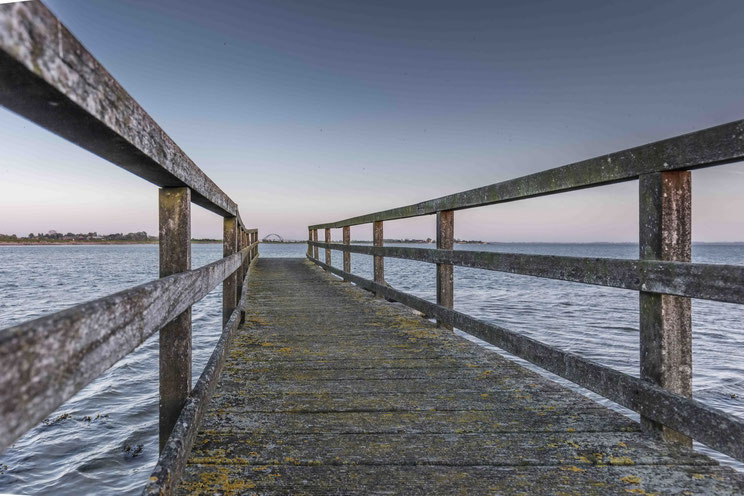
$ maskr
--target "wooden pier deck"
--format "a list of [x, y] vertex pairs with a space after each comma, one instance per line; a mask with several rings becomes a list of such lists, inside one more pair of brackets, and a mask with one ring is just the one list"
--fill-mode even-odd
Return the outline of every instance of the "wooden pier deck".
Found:
[[193, 446], [178, 494], [619, 494], [744, 494], [743, 477], [700, 454], [659, 442], [640, 432], [639, 424], [425, 320], [399, 304], [390, 303], [337, 278], [303, 259], [259, 259], [248, 277], [246, 321], [235, 334], [227, 360]]

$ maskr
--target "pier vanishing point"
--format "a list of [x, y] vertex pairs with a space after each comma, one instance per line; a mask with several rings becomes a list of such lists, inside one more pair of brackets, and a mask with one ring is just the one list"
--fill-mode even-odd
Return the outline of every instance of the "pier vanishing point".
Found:
[[[309, 226], [307, 258], [259, 258], [259, 235], [240, 214], [237, 204], [201, 171], [40, 1], [0, 5], [0, 103], [10, 110], [160, 187], [160, 279], [0, 331], [0, 451], [8, 446], [154, 333], [160, 337], [160, 457], [142, 494], [479, 494], [512, 495], [744, 494], [744, 476], [692, 449], [692, 439], [744, 462], [744, 421], [696, 401], [692, 396], [691, 298], [744, 304], [744, 267], [691, 263], [690, 170], [744, 160], [744, 121], [734, 122], [437, 199], [334, 222]], [[453, 266], [499, 271], [624, 289], [639, 292], [641, 368], [637, 378], [454, 310]], [[636, 260], [534, 255], [453, 250], [455, 211], [609, 184], [623, 181], [639, 182], [640, 254]], [[191, 387], [191, 306], [221, 283], [224, 330], [195, 388]], [[224, 217], [224, 258], [202, 268], [190, 268], [190, 207], [192, 202]], [[437, 302], [415, 297], [385, 283], [384, 258], [399, 258], [437, 264]], [[383, 246], [383, 222], [419, 216], [436, 216], [437, 249]], [[607, 408], [457, 334], [452, 329], [463, 331], [641, 414], [640, 423]], [[374, 257], [373, 271], [367, 279], [351, 273], [351, 252]], [[373, 245], [351, 245], [352, 226], [373, 224]], [[331, 250], [343, 252], [342, 266], [331, 266]]]

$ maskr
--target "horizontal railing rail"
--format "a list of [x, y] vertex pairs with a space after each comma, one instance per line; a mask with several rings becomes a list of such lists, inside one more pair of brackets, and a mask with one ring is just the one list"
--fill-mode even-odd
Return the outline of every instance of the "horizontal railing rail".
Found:
[[346, 245], [337, 243], [309, 242], [310, 246], [352, 253], [474, 268], [609, 287], [733, 303], [744, 304], [744, 266], [737, 265], [672, 262], [644, 260], [579, 257], [491, 252], [464, 250], [460, 251], [405, 247]]
[[0, 104], [60, 136], [161, 187], [190, 187], [193, 202], [222, 216], [239, 216], [238, 207], [182, 150], [94, 57], [40, 1], [0, 4], [0, 65], [2, 76], [0, 82]]
[[200, 300], [239, 268], [257, 243], [241, 251], [197, 269], [172, 275], [15, 326], [0, 331], [0, 377], [4, 378], [0, 394], [0, 449], [7, 447], [18, 437], [43, 420], [46, 416], [176, 317]]
[[[744, 120], [731, 123], [499, 183], [415, 204], [329, 223], [310, 225], [307, 257], [321, 267], [380, 296], [406, 304], [448, 328], [458, 328], [641, 414], [642, 429], [665, 440], [690, 446], [692, 438], [744, 462], [744, 420], [712, 408], [692, 399], [692, 333], [690, 297], [744, 305], [744, 266], [691, 263], [691, 170], [744, 160]], [[640, 379], [496, 325], [479, 320], [454, 310], [453, 266], [474, 268], [638, 291], [640, 296]], [[473, 251], [454, 249], [454, 211], [636, 179], [639, 183], [639, 260]], [[437, 264], [436, 304], [389, 287], [384, 278], [384, 259], [389, 257]], [[391, 246], [383, 246], [383, 225], [385, 221], [436, 214], [437, 249]], [[373, 256], [373, 276], [371, 280], [351, 273], [351, 253]], [[373, 223], [373, 245], [351, 245], [351, 225]], [[343, 252], [343, 269], [331, 266], [331, 251]], [[331, 230], [341, 227], [343, 243], [332, 242]], [[318, 240], [318, 229], [324, 229], [324, 243]], [[325, 262], [320, 260], [319, 249], [325, 250]]]
[[414, 204], [329, 223], [310, 225], [310, 229], [335, 228], [435, 214], [439, 212], [465, 209], [593, 187], [638, 179], [641, 175], [679, 170], [688, 170], [724, 164], [744, 160], [744, 119], [707, 129], [536, 173], [518, 178]]
[[[0, 4], [0, 105], [87, 150], [161, 187], [159, 194], [159, 239], [160, 279], [0, 331], [0, 452], [154, 333], [159, 332], [159, 437], [162, 451], [186, 405], [193, 410], [193, 400], [205, 401], [203, 381], [211, 381], [215, 357], [224, 354], [224, 336], [244, 320], [243, 280], [258, 256], [258, 230], [245, 228], [237, 204], [207, 176], [40, 1]], [[191, 389], [191, 307], [222, 281], [223, 335], [194, 393]], [[191, 271], [191, 202], [223, 216], [223, 259]], [[177, 439], [171, 442], [188, 444], [189, 440]]]

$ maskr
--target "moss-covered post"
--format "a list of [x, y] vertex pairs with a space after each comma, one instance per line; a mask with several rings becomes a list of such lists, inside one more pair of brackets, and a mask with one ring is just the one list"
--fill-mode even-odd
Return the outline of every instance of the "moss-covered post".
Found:
[[[159, 446], [162, 450], [173, 428], [190, 391], [191, 383], [191, 309], [190, 307], [159, 330]], [[160, 277], [164, 277], [191, 269], [190, 222], [191, 190], [187, 187], [159, 189], [159, 253]]]
[[[319, 259], [318, 248], [317, 246], [313, 246], [313, 258], [317, 260]], [[313, 241], [316, 242], [318, 241], [318, 231], [317, 229], [313, 229]]]
[[[235, 272], [223, 280], [223, 325], [228, 321], [237, 304], [237, 273]], [[237, 252], [237, 217], [225, 217], [223, 221], [223, 256], [227, 257]]]
[[[327, 265], [331, 265], [331, 249], [327, 247], [326, 246], [325, 253], [325, 262]], [[326, 227], [325, 232], [325, 243], [327, 244], [331, 243], [331, 229]]]
[[[452, 310], [454, 297], [453, 278], [453, 265], [449, 264], [437, 264], [437, 304], [441, 305]], [[437, 245], [437, 249], [444, 250], [453, 250], [454, 246], [454, 210], [439, 211], [436, 216], [437, 228], [436, 237]], [[437, 321], [438, 325], [451, 330], [452, 326]]]
[[[380, 256], [373, 256], [373, 266], [374, 282], [378, 284], [385, 285], [384, 272], [384, 257]], [[376, 247], [383, 247], [383, 221], [373, 221], [373, 245]]]
[[[687, 397], [692, 397], [692, 342], [691, 303], [689, 298], [641, 291], [640, 296], [640, 348], [641, 378], [652, 382], [666, 389]], [[640, 222], [640, 234], [639, 239], [641, 259], [685, 262], [691, 262], [691, 173], [686, 170], [641, 175], [639, 180]], [[691, 438], [642, 416], [642, 427], [644, 431], [660, 436], [665, 440], [691, 446]]]
[[[351, 253], [344, 251], [343, 254], [343, 270], [348, 273], [352, 272], [351, 271]], [[343, 226], [343, 244], [349, 247], [351, 238], [350, 231], [350, 226]]]

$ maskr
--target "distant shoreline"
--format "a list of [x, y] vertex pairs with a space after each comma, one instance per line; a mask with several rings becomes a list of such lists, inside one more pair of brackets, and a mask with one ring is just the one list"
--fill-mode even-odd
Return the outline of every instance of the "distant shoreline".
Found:
[[[0, 246], [54, 246], [97, 245], [156, 245], [160, 242], [156, 241], [65, 241], [51, 242], [47, 241], [41, 242], [0, 242]], [[191, 244], [221, 244], [223, 240], [192, 240]]]
[[[95, 245], [158, 245], [158, 240], [152, 241], [55, 241], [33, 242], [0, 242], [0, 246], [72, 246]], [[599, 241], [593, 242], [560, 242], [538, 241], [462, 241], [454, 243], [462, 245], [470, 244], [487, 245], [514, 245], [519, 244], [542, 245], [637, 245], [637, 242], [628, 242], [624, 241], [614, 242]], [[744, 245], [744, 241], [693, 241], [692, 245]], [[385, 240], [385, 243], [398, 244], [434, 244], [423, 241], [409, 241]], [[286, 241], [282, 242], [268, 241], [260, 241], [261, 244], [305, 244], [307, 241]], [[223, 240], [192, 240], [191, 244], [221, 244]], [[351, 244], [372, 244], [372, 241], [353, 240]]]

